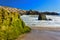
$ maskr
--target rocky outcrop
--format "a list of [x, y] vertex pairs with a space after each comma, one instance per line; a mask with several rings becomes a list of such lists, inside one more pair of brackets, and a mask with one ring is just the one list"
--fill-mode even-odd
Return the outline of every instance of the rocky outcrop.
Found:
[[26, 15], [27, 11], [23, 10], [19, 10], [19, 14], [22, 15]]
[[47, 20], [46, 15], [44, 14], [39, 14], [38, 19], [39, 20]]
[[38, 19], [39, 20], [50, 20], [51, 21], [53, 19], [48, 19], [46, 18], [46, 14], [39, 14]]
[[27, 11], [26, 14], [27, 15], [37, 15], [41, 14], [37, 11], [29, 10], [31, 11]]
[[3, 8], [10, 11], [10, 12], [14, 11], [12, 12], [17, 12], [21, 15], [38, 15], [42, 13], [42, 14], [51, 15], [60, 15], [58, 13], [54, 12], [41, 12], [32, 10], [26, 11], [28, 10], [23, 10], [16, 8], [8, 7], [4, 6], [0, 6], [0, 8]]
[[20, 15], [18, 11], [15, 11], [18, 9], [14, 8], [6, 7], [1, 7], [0, 5], [0, 40], [15, 40], [19, 35], [29, 32], [31, 29], [27, 26], [25, 24], [21, 18], [20, 19]]
[[42, 12], [42, 14], [51, 15], [60, 15], [58, 13], [54, 12]]
[[41, 14], [50, 15], [60, 15], [58, 13], [54, 12], [41, 12], [30, 10], [26, 12], [26, 15], [37, 15]]
[[17, 8], [15, 8], [4, 6], [0, 6], [0, 8], [4, 8], [4, 9], [9, 11], [12, 12], [17, 12], [21, 15], [26, 15], [26, 10], [22, 10]]

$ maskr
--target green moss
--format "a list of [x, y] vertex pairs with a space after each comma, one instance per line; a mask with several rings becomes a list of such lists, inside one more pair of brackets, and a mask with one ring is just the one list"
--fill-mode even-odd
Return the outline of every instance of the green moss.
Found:
[[3, 8], [0, 8], [0, 40], [14, 40], [20, 35], [25, 33], [30, 32], [31, 29], [27, 26], [25, 24], [21, 19], [19, 13], [17, 12], [12, 12], [14, 11], [10, 12], [10, 11]]

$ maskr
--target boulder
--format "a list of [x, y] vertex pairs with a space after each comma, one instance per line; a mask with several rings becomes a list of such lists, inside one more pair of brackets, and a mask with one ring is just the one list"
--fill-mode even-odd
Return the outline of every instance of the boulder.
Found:
[[38, 20], [47, 20], [46, 17], [46, 15], [41, 13], [40, 15], [39, 13]]

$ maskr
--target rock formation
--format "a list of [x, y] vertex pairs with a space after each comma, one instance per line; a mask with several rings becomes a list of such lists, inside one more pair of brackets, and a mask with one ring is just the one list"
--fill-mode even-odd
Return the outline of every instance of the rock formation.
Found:
[[20, 35], [24, 33], [26, 33], [30, 31], [31, 29], [27, 26], [25, 24], [21, 18], [20, 19], [20, 15], [18, 11], [15, 11], [18, 9], [14, 8], [4, 7], [0, 6], [0, 40], [14, 40]]
[[37, 15], [41, 14], [50, 15], [60, 15], [58, 13], [54, 12], [41, 12], [30, 10], [28, 11], [26, 11], [26, 15]]
[[23, 10], [16, 8], [9, 7], [3, 6], [5, 7], [1, 6], [0, 7], [1, 8], [6, 8], [4, 9], [11, 11], [9, 12], [15, 11], [13, 12], [17, 12], [21, 15], [38, 15], [42, 13], [42, 14], [51, 15], [60, 15], [58, 13], [54, 12], [43, 12], [35, 11], [30, 9], [29, 11], [25, 10]]
[[39, 14], [38, 20], [47, 20], [46, 17], [46, 15], [44, 14]]

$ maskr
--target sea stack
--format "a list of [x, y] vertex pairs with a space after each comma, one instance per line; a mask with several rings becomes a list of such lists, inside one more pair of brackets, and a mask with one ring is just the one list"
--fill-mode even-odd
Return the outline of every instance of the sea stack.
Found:
[[41, 13], [40, 15], [39, 13], [38, 20], [46, 20], [46, 15]]

